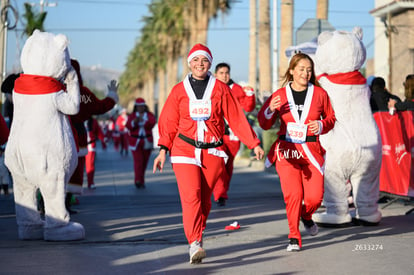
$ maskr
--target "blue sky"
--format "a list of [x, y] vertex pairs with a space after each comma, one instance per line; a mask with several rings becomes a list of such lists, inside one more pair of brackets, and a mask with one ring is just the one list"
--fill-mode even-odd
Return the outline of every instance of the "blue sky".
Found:
[[[140, 35], [139, 30], [143, 25], [141, 18], [148, 14], [147, 4], [152, 0], [52, 0], [43, 2], [58, 3], [53, 7], [43, 7], [48, 13], [45, 24], [46, 30], [53, 33], [62, 33], [68, 36], [71, 43], [69, 47], [71, 55], [79, 60], [81, 66], [98, 66], [119, 71], [123, 70], [129, 53]], [[219, 62], [229, 62], [232, 67], [232, 77], [237, 81], [244, 81], [248, 79], [249, 21], [249, 0], [237, 0], [229, 14], [224, 17], [220, 15], [211, 22], [208, 39], [208, 44], [213, 54], [213, 66]], [[374, 27], [374, 19], [368, 12], [374, 8], [374, 0], [330, 0], [328, 20], [336, 29], [351, 30], [355, 26], [362, 26], [364, 33], [364, 42], [367, 48], [368, 57], [373, 57]], [[21, 23], [16, 29], [8, 31], [7, 62], [8, 72], [19, 69], [19, 51], [25, 42], [21, 38]], [[310, 18], [314, 18], [316, 14], [316, 0], [294, 0], [294, 31]], [[21, 15], [24, 13], [23, 3], [27, 1], [10, 0], [10, 4], [16, 8]], [[34, 0], [30, 2], [36, 4], [35, 9], [40, 10], [40, 0]]]

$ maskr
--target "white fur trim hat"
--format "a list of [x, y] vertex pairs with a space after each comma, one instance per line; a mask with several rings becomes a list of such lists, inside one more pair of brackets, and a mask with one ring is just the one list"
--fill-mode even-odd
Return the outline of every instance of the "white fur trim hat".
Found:
[[188, 64], [189, 64], [192, 59], [196, 56], [198, 55], [202, 55], [206, 57], [209, 61], [211, 64], [213, 59], [212, 56], [210, 49], [204, 45], [199, 43], [199, 44], [194, 45], [190, 51], [187, 58]]
[[144, 106], [146, 104], [144, 99], [140, 97], [136, 99], [135, 102], [135, 106]]

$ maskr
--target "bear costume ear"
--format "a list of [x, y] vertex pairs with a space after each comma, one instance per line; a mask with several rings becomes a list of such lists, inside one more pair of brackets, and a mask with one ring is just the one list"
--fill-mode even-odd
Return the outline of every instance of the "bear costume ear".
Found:
[[318, 46], [321, 45], [322, 45], [327, 41], [333, 36], [333, 32], [327, 31], [325, 31], [320, 34], [319, 33], [318, 40]]
[[353, 31], [352, 31], [359, 40], [362, 41], [363, 35], [363, 31], [361, 27], [357, 26], [353, 28]]
[[69, 42], [66, 36], [62, 34], [59, 34], [54, 37], [55, 44], [56, 42], [56, 47], [62, 51], [64, 51], [67, 47], [69, 43]]

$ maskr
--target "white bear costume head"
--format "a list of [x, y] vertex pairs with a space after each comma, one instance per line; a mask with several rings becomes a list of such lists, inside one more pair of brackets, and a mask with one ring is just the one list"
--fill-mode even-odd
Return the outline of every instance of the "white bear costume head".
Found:
[[68, 50], [69, 41], [65, 35], [61, 34], [56, 35], [45, 32], [40, 32], [39, 30], [35, 30], [31, 36], [27, 40], [22, 51], [20, 60], [23, 71], [26, 74], [48, 76], [60, 80], [62, 80], [71, 67], [69, 51]]
[[318, 38], [318, 45], [315, 55], [315, 68], [319, 83], [327, 92], [330, 98], [337, 120], [333, 129], [326, 134], [320, 136], [321, 145], [326, 149], [324, 182], [325, 190], [324, 197], [325, 213], [318, 213], [313, 216], [314, 221], [320, 224], [336, 225], [350, 223], [352, 219], [348, 206], [349, 191], [346, 186], [352, 185], [353, 200], [356, 210], [353, 218], [366, 223], [377, 224], [381, 218], [381, 214], [378, 210], [377, 202], [379, 195], [379, 173], [381, 166], [381, 138], [370, 107], [370, 90], [363, 75], [358, 71], [364, 63], [366, 58], [366, 49], [362, 42], [362, 29], [356, 26], [352, 32], [343, 31], [325, 32], [321, 33]]
[[362, 42], [363, 33], [361, 28], [355, 27], [352, 32], [338, 31], [321, 33], [318, 38], [318, 46], [315, 55], [315, 70], [317, 75], [324, 73], [329, 75], [339, 73], [344, 73], [359, 70], [363, 65], [366, 59], [366, 49]]

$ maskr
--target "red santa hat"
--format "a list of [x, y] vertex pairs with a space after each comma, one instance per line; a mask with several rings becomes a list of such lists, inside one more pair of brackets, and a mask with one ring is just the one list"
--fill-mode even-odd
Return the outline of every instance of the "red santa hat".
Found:
[[199, 43], [199, 44], [194, 45], [190, 51], [187, 58], [188, 64], [189, 64], [192, 59], [196, 56], [198, 55], [202, 55], [206, 57], [209, 61], [211, 64], [213, 59], [212, 56], [210, 49], [204, 45]]
[[135, 106], [144, 106], [145, 104], [145, 100], [142, 98], [140, 97], [136, 99], [135, 102]]

